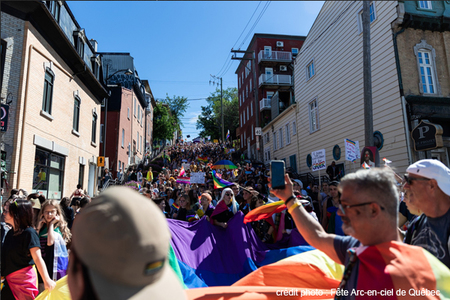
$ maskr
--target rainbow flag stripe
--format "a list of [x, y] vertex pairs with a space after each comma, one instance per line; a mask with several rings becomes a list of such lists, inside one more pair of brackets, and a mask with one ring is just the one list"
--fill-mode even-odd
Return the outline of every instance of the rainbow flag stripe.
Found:
[[284, 201], [281, 200], [279, 201], [263, 205], [257, 208], [250, 211], [244, 218], [244, 223], [247, 223], [264, 219], [268, 218], [273, 215], [273, 214], [278, 213], [286, 209], [286, 204], [285, 206]]
[[233, 183], [227, 181], [223, 179], [218, 177], [215, 170], [212, 171], [212, 172], [214, 184], [214, 189], [223, 188], [228, 187], [226, 186], [231, 186]]
[[205, 162], [204, 163], [208, 162], [208, 157], [204, 156], [206, 157], [202, 157], [198, 156], [197, 160], [201, 162]]
[[366, 169], [370, 169], [370, 167], [365, 161], [363, 164], [363, 168]]
[[177, 177], [176, 183], [189, 184], [190, 184], [190, 178], [188, 177]]
[[174, 202], [171, 206], [173, 207], [177, 210], [179, 210], [179, 206], [175, 203]]

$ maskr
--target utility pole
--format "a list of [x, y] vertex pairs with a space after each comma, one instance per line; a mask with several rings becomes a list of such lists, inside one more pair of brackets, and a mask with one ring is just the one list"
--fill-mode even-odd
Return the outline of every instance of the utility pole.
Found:
[[[254, 98], [256, 114], [256, 122], [255, 127], [260, 127], [260, 118], [259, 113], [260, 115], [259, 102], [258, 87], [256, 73], [256, 60], [255, 51], [251, 51], [233, 50], [232, 48], [231, 52], [235, 54], [231, 59], [240, 60], [249, 60], [253, 62], [253, 70], [254, 94]], [[263, 142], [259, 143], [259, 136], [256, 136], [257, 142], [259, 145], [260, 150], [260, 154], [258, 155], [257, 153], [257, 159], [261, 158], [262, 161], [263, 159]], [[243, 53], [245, 57], [236, 57], [236, 53]], [[252, 54], [252, 58], [247, 58], [246, 59], [245, 54]], [[244, 143], [246, 142], [245, 140]]]
[[371, 59], [370, 36], [370, 1], [363, 1], [362, 23], [363, 25], [363, 67], [364, 89], [364, 117], [365, 139], [365, 146], [374, 146], [373, 127], [373, 118], [372, 99], [371, 66]]
[[[224, 121], [223, 104], [223, 81], [222, 77], [217, 77], [213, 75], [209, 75], [213, 78], [213, 86], [215, 83], [215, 79], [220, 80], [221, 94], [221, 121], [222, 125], [221, 128], [222, 138], [222, 142], [225, 142], [224, 129]], [[211, 84], [211, 80], [209, 83]], [[219, 84], [218, 82], [217, 85]]]

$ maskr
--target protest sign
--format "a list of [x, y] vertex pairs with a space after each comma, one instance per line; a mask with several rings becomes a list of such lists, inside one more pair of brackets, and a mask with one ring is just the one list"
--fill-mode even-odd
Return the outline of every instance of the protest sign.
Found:
[[204, 184], [205, 182], [205, 173], [203, 172], [193, 172], [192, 174], [191, 172], [190, 183], [193, 184], [195, 183], [200, 184]]
[[321, 170], [326, 169], [326, 164], [325, 149], [320, 149], [322, 150], [315, 151], [311, 153], [312, 159], [312, 171], [317, 171]]

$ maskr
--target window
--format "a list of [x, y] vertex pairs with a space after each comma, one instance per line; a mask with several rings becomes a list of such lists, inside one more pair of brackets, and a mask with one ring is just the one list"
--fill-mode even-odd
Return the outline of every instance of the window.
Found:
[[431, 11], [432, 7], [432, 1], [418, 1], [419, 3], [419, 8], [424, 9], [430, 9]]
[[283, 131], [282, 133], [283, 129], [281, 127], [279, 130], [279, 137], [280, 143], [279, 148], [282, 148], [283, 146]]
[[103, 143], [104, 141], [104, 124], [100, 124], [100, 143]]
[[269, 133], [266, 133], [265, 136], [265, 142], [266, 144], [270, 142], [270, 137]]
[[5, 61], [6, 55], [7, 43], [5, 40], [1, 39], [1, 46], [0, 51], [1, 55], [0, 60], [1, 67], [0, 74], [0, 87], [2, 86], [4, 70]]
[[246, 131], [244, 131], [244, 140], [246, 140]]
[[252, 140], [254, 140], [254, 126], [252, 123]]
[[253, 116], [253, 102], [251, 102], [251, 116]]
[[127, 113], [127, 118], [130, 119], [130, 109], [128, 106]]
[[273, 132], [273, 140], [274, 150], [277, 150], [277, 145], [276, 132]]
[[290, 144], [290, 128], [289, 123], [284, 127], [286, 127], [285, 132], [286, 130], [286, 145]]
[[57, 22], [59, 23], [60, 10], [61, 6], [59, 2], [60, 1], [45, 1], [45, 3], [50, 12], [54, 17]]
[[246, 85], [246, 92], [245, 96], [248, 97], [248, 85]]
[[244, 125], [246, 120], [245, 115], [245, 110], [244, 108], [243, 115], [243, 117]]
[[137, 121], [140, 122], [140, 109], [138, 109]]
[[83, 186], [84, 180], [84, 172], [85, 166], [81, 164], [79, 166], [79, 173], [78, 184], [81, 184], [79, 185]]
[[34, 167], [32, 189], [32, 193], [40, 193], [48, 199], [61, 199], [62, 195], [64, 178], [65, 161], [64, 157], [42, 149], [36, 148], [34, 163]]
[[292, 55], [297, 55], [299, 50], [298, 48], [293, 48], [291, 49]]
[[307, 80], [308, 80], [312, 77], [313, 77], [315, 73], [314, 67], [314, 63], [312, 60], [307, 66]]
[[134, 98], [134, 117], [136, 117], [136, 98]]
[[141, 148], [140, 152], [143, 153], [143, 145], [142, 136], [140, 136], [140, 144]]
[[[374, 3], [373, 2], [370, 4], [369, 13], [370, 23], [371, 23], [376, 20], [376, 11]], [[363, 10], [362, 6], [360, 10], [358, 13], [357, 19], [358, 25], [358, 29], [359, 33], [361, 33], [363, 32], [363, 28], [362, 15]]]
[[47, 113], [51, 115], [52, 109], [52, 100], [53, 90], [54, 78], [55, 76], [53, 72], [48, 68], [47, 67], [45, 74], [44, 88], [43, 97], [43, 103], [42, 110]]
[[249, 119], [249, 108], [247, 105], [247, 122]]
[[292, 124], [293, 128], [293, 135], [295, 135], [297, 130], [296, 127], [296, 121], [293, 121], [293, 126]]
[[310, 128], [310, 133], [317, 131], [319, 128], [318, 109], [317, 100], [313, 100], [309, 105], [309, 110]]
[[73, 130], [77, 132], [79, 131], [79, 126], [80, 108], [81, 99], [77, 96], [75, 96], [74, 101], [73, 122]]
[[121, 147], [124, 148], [125, 133], [125, 131], [126, 130], [122, 129], [122, 136]]
[[240, 114], [240, 124], [241, 128], [243, 124], [242, 121], [242, 114]]
[[85, 39], [84, 30], [82, 29], [80, 30], [74, 31], [74, 46], [78, 53], [81, 58], [84, 58], [84, 37]]
[[435, 92], [432, 70], [433, 67], [430, 60], [430, 52], [423, 50], [419, 50], [418, 55], [419, 61], [420, 75], [422, 87], [423, 89], [423, 93], [427, 93], [434, 94]]
[[435, 58], [436, 58], [435, 50], [432, 46], [427, 44], [425, 40], [422, 40], [421, 43], [415, 45], [414, 50], [416, 57], [420, 81], [419, 88], [421, 94], [436, 94], [441, 95], [441, 89], [439, 83], [437, 74]]
[[249, 85], [250, 83], [249, 87], [250, 93], [252, 90], [252, 79], [250, 79], [250, 81]]
[[97, 120], [97, 115], [94, 111], [92, 121], [92, 126], [91, 141], [94, 145], [96, 142], [96, 136]]
[[137, 145], [136, 149], [138, 149], [135, 151], [139, 151], [139, 132], [137, 132], [137, 137], [136, 142], [137, 140]]

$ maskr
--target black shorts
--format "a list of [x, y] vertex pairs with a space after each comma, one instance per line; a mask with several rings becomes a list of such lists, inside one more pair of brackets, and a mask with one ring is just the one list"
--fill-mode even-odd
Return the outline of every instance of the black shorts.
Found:
[[71, 202], [70, 206], [79, 206], [80, 204], [80, 200], [83, 198], [79, 197], [73, 197]]

